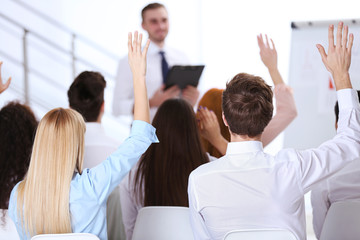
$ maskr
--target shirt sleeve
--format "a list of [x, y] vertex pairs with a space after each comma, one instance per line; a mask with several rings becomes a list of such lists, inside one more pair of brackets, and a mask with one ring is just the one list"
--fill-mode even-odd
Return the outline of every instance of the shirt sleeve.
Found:
[[272, 141], [295, 119], [297, 115], [297, 111], [292, 91], [290, 87], [285, 84], [276, 84], [274, 91], [276, 103], [276, 114], [271, 120], [268, 125], [264, 130], [262, 137], [262, 141], [264, 146], [268, 145]]
[[152, 143], [158, 142], [155, 132], [155, 129], [149, 124], [143, 121], [135, 120], [132, 125], [130, 136], [123, 142], [115, 152], [110, 155], [107, 159], [97, 166], [91, 169], [85, 169], [82, 174], [83, 176], [79, 180], [88, 181], [89, 184], [84, 187], [89, 191], [93, 191], [98, 198], [100, 203], [106, 201], [108, 196], [118, 184], [119, 185], [124, 176], [126, 175]]
[[204, 220], [200, 212], [198, 205], [196, 190], [192, 175], [190, 173], [188, 188], [189, 205], [190, 217], [190, 221], [194, 237], [195, 240], [210, 240], [211, 238], [206, 227]]
[[325, 219], [328, 211], [330, 207], [330, 202], [328, 198], [328, 193], [327, 182], [324, 182], [318, 187], [311, 192], [311, 201], [313, 212], [313, 226], [314, 232], [318, 240], [319, 238], [320, 240], [320, 236]]
[[290, 154], [296, 154], [289, 156], [285, 156], [289, 159], [297, 159], [298, 169], [299, 178], [303, 193], [308, 192], [316, 184], [335, 173], [342, 168], [348, 163], [352, 161], [360, 158], [360, 110], [358, 96], [356, 91], [352, 89], [345, 89], [337, 91], [339, 106], [339, 117], [337, 135], [331, 140], [324, 143], [317, 148], [300, 151], [296, 150]]
[[[138, 212], [135, 202], [137, 200], [133, 198], [134, 195], [132, 191], [133, 191], [133, 183], [132, 179], [134, 178], [129, 179], [129, 175], [127, 175], [121, 183], [120, 186], [120, 198], [122, 213], [123, 222], [125, 230], [127, 240], [131, 240]], [[135, 173], [135, 171], [131, 171], [131, 175]]]
[[130, 68], [128, 64], [127, 57], [121, 59], [119, 63], [118, 68], [115, 85], [113, 97], [113, 115], [117, 116], [122, 115], [132, 115], [134, 102], [133, 87], [132, 74]]

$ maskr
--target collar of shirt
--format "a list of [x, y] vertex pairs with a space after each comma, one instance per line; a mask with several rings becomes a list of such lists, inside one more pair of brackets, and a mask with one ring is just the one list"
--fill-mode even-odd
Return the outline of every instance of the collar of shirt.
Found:
[[94, 130], [98, 131], [102, 131], [103, 129], [102, 125], [100, 124], [102, 123], [94, 122], [87, 122], [86, 125], [86, 129], [88, 130], [90, 129], [96, 131]]
[[263, 147], [262, 142], [258, 141], [245, 141], [241, 142], [232, 142], [228, 143], [226, 154], [227, 155], [233, 155], [247, 153], [261, 151], [263, 151]]
[[165, 43], [163, 47], [164, 48], [160, 48], [159, 46], [152, 42], [151, 41], [149, 47], [148, 51], [148, 55], [159, 55], [160, 50], [161, 51], [164, 51], [166, 55], [167, 52], [169, 52], [169, 49]]

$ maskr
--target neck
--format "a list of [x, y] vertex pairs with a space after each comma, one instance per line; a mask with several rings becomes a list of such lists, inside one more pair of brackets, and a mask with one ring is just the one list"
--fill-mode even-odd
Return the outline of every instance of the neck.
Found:
[[231, 138], [231, 142], [236, 142], [253, 141], [261, 141], [261, 134], [259, 135], [254, 137], [250, 137], [246, 135], [239, 135], [231, 133], [230, 132]]
[[153, 43], [161, 49], [164, 47], [165, 41], [157, 41], [151, 40]]

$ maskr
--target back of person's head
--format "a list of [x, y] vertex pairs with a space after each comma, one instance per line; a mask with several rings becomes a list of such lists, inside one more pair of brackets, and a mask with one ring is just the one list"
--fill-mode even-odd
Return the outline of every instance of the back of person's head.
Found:
[[[221, 134], [226, 140], [230, 141], [230, 134], [228, 130], [228, 128], [224, 123], [222, 117], [222, 94], [224, 90], [222, 89], [212, 88], [206, 92], [200, 100], [198, 105], [202, 107], [205, 107], [214, 112], [217, 117], [217, 119], [219, 123]], [[210, 155], [215, 157], [219, 157], [223, 156], [209, 141], [204, 138], [201, 138], [205, 151], [209, 153]]]
[[158, 9], [158, 8], [162, 8], [166, 9], [164, 5], [160, 3], [154, 2], [155, 3], [151, 3], [147, 5], [142, 9], [141, 13], [142, 21], [144, 21], [145, 12], [149, 10]]
[[75, 171], [82, 172], [82, 168], [84, 151], [84, 142], [85, 124], [82, 116], [74, 110], [58, 108], [50, 111], [43, 117], [38, 126], [35, 137], [29, 169], [24, 180], [20, 183], [18, 187], [17, 210], [19, 219], [24, 219], [24, 224], [23, 228], [31, 235], [45, 233], [62, 233], [71, 232], [71, 228], [69, 206], [69, 199], [70, 183]]
[[86, 122], [96, 122], [98, 119], [101, 112], [101, 108], [104, 101], [104, 90], [106, 86], [106, 82], [103, 76], [99, 72], [84, 71], [77, 76], [71, 85], [68, 91], [68, 98], [70, 107], [75, 110], [79, 112], [84, 118]]
[[[335, 124], [337, 130], [337, 125], [339, 118], [339, 107], [338, 102], [337, 100], [334, 107], [335, 119], [335, 121], [336, 119]], [[359, 100], [360, 102], [360, 92], [359, 90], [357, 91]]]
[[33, 142], [36, 129], [38, 123], [34, 114], [28, 106], [15, 102], [10, 102], [0, 110], [0, 187], [0, 209], [7, 209], [11, 191], [17, 182], [21, 181], [24, 177], [28, 169]]
[[156, 133], [160, 143], [151, 145], [143, 155], [139, 163], [139, 167], [134, 177], [135, 185], [134, 194], [138, 196], [138, 200], [146, 206], [188, 206], [188, 197], [187, 193], [188, 177], [193, 170], [202, 164], [208, 162], [208, 157], [201, 145], [199, 132], [197, 126], [197, 122], [193, 108], [187, 101], [180, 99], [171, 99], [164, 102], [159, 108], [153, 120], [152, 124], [156, 129]]
[[267, 85], [264, 80], [260, 77], [244, 73], [239, 73], [226, 85], [226, 88], [223, 93], [222, 106], [224, 116], [230, 130], [234, 134], [252, 137], [259, 136], [272, 118], [273, 112], [273, 107], [272, 100], [273, 94], [270, 86]]

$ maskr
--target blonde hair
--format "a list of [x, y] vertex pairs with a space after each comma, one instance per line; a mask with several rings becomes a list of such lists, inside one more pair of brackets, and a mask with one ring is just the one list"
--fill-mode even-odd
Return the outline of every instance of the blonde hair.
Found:
[[19, 184], [17, 202], [17, 211], [24, 230], [32, 236], [37, 234], [62, 233], [67, 233], [72, 232], [70, 219], [69, 200], [70, 185], [75, 169], [81, 174], [82, 170], [84, 150], [84, 134], [86, 129], [83, 117], [74, 110], [58, 108], [50, 111], [46, 114], [40, 122], [36, 133], [29, 168], [24, 180]]

